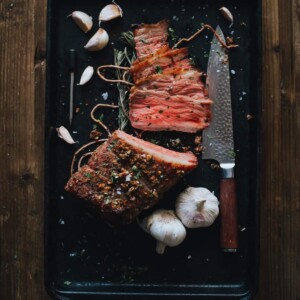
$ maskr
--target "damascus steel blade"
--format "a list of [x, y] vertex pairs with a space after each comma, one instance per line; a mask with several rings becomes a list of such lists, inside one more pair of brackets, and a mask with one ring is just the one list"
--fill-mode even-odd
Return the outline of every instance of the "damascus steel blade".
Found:
[[[211, 46], [209, 57], [207, 73], [207, 85], [209, 97], [213, 102], [212, 109], [212, 120], [210, 126], [203, 131], [203, 159], [213, 159], [219, 162], [222, 168], [229, 169], [233, 168], [235, 163], [232, 118], [231, 96], [230, 85], [230, 78], [228, 57], [225, 50], [214, 35]], [[219, 26], [218, 25], [216, 31], [223, 41], [225, 42], [224, 36]]]

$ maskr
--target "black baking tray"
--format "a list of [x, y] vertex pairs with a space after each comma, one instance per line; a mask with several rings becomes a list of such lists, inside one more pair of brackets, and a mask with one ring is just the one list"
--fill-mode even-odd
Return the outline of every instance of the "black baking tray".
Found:
[[[45, 180], [45, 283], [49, 294], [58, 299], [104, 299], [113, 297], [126, 299], [137, 298], [147, 299], [154, 298], [243, 299], [251, 299], [256, 292], [258, 279], [259, 173], [260, 145], [259, 141], [260, 97], [260, 28], [261, 5], [259, 1], [165, 0], [156, 1], [122, 0], [117, 1], [124, 11], [124, 17], [102, 25], [110, 33], [110, 43], [104, 50], [95, 53], [87, 52], [83, 47], [97, 27], [95, 23], [91, 33], [84, 34], [68, 16], [72, 11], [79, 10], [86, 12], [97, 22], [99, 11], [110, 1], [80, 0], [48, 0], [47, 65]], [[75, 106], [77, 110], [72, 127], [68, 125], [69, 72], [68, 67], [68, 51], [73, 47], [77, 52], [77, 63], [75, 82], [79, 81], [81, 73], [87, 65], [96, 66], [113, 63], [113, 48], [125, 48], [119, 37], [121, 32], [131, 30], [131, 24], [154, 23], [162, 19], [168, 19], [176, 35], [182, 37], [191, 36], [204, 22], [216, 27], [219, 23], [226, 36], [232, 36], [240, 47], [229, 52], [230, 62], [236, 165], [239, 236], [240, 245], [237, 253], [223, 253], [219, 246], [219, 219], [209, 228], [187, 230], [187, 238], [179, 247], [171, 248], [163, 255], [155, 254], [155, 241], [134, 224], [116, 228], [112, 228], [103, 223], [87, 203], [65, 192], [64, 186], [70, 175], [70, 166], [73, 154], [80, 146], [90, 141], [89, 134], [93, 127], [89, 114], [93, 106], [99, 103], [117, 103], [118, 95], [115, 85], [100, 81], [96, 74], [86, 86], [75, 88]], [[219, 196], [219, 172], [210, 162], [202, 161], [199, 154], [199, 167], [169, 192], [157, 206], [167, 208], [172, 207], [175, 196], [188, 185], [206, 187]], [[205, 32], [188, 45], [191, 56], [200, 69], [206, 70], [212, 32]], [[58, 138], [55, 128], [65, 125], [79, 143], [74, 145], [68, 145]], [[111, 131], [117, 128], [117, 111], [105, 110], [103, 114], [105, 122], [112, 124]], [[217, 10], [224, 5], [234, 14], [234, 25], [229, 29], [229, 23]], [[165, 133], [166, 137], [175, 139], [179, 137], [188, 144], [194, 136], [180, 133]], [[145, 139], [151, 139], [154, 134], [146, 134]], [[161, 137], [162, 144], [168, 140]]]

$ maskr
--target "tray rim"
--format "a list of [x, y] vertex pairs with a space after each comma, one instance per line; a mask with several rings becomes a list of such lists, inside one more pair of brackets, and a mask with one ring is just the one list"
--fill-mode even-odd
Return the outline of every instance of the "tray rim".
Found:
[[[162, 297], [172, 299], [198, 298], [205, 299], [236, 299], [245, 300], [252, 299], [257, 294], [259, 286], [259, 271], [260, 259], [259, 255], [260, 245], [259, 233], [260, 223], [260, 189], [261, 143], [261, 118], [262, 113], [261, 109], [262, 91], [262, 37], [260, 30], [257, 37], [257, 46], [259, 54], [257, 60], [257, 83], [258, 83], [256, 95], [257, 101], [257, 109], [256, 140], [257, 148], [255, 169], [256, 178], [255, 190], [254, 194], [256, 195], [254, 204], [256, 209], [255, 220], [255, 230], [254, 234], [256, 243], [254, 252], [255, 254], [254, 278], [245, 280], [243, 285], [244, 289], [240, 292], [236, 293], [209, 293], [163, 292], [158, 293], [137, 291], [133, 292], [123, 291], [111, 292], [113, 291], [73, 291], [61, 289], [61, 287], [50, 282], [48, 275], [48, 236], [49, 232], [48, 219], [47, 217], [49, 204], [48, 197], [48, 187], [47, 183], [49, 179], [48, 172], [49, 167], [48, 160], [49, 155], [50, 133], [49, 131], [50, 117], [45, 113], [45, 121], [44, 125], [45, 131], [44, 182], [45, 182], [44, 193], [44, 280], [44, 285], [47, 292], [51, 297], [62, 300], [99, 299], [100, 296], [108, 299], [124, 297], [132, 297], [136, 299], [139, 297], [153, 297], [157, 298]], [[47, 17], [46, 40], [46, 69], [45, 112], [49, 106], [51, 80], [50, 72], [51, 74], [51, 57], [49, 49], [51, 44], [51, 20], [52, 6], [55, 0], [47, 0]], [[259, 0], [255, 0], [257, 7], [257, 15], [255, 16], [257, 23], [257, 28], [261, 28], [262, 24], [262, 2]], [[127, 286], [130, 288], [139, 286], [145, 288], [146, 285], [140, 284], [112, 284], [121, 287]], [[164, 288], [177, 285], [173, 284], [169, 285], [163, 284], [159, 286]], [[207, 288], [211, 285], [203, 284], [198, 284], [198, 288], [202, 286]], [[195, 286], [195, 284], [190, 285], [184, 284], [186, 288]], [[156, 285], [148, 284], [152, 287]]]

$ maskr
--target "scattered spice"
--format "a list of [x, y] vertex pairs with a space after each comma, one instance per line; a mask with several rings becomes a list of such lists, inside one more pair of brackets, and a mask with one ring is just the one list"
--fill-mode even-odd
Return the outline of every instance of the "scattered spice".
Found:
[[234, 43], [234, 41], [233, 37], [226, 37], [226, 41], [227, 45], [233, 45]]
[[220, 169], [220, 165], [219, 164], [215, 162], [211, 162], [210, 165], [211, 168], [215, 170], [219, 170]]
[[170, 139], [171, 145], [174, 147], [179, 146], [181, 143], [181, 139], [179, 138], [175, 139]]
[[159, 65], [155, 67], [155, 72], [159, 74], [163, 73], [162, 72], [162, 70], [161, 65], [160, 67]]
[[190, 146], [183, 146], [182, 149], [182, 151], [186, 153], [186, 152], [190, 151]]
[[168, 29], [170, 37], [173, 42], [177, 42], [179, 38], [176, 34], [175, 36], [174, 28], [173, 30], [170, 26], [169, 29]]
[[194, 153], [197, 155], [201, 153], [203, 149], [203, 148], [202, 144], [201, 146], [202, 138], [201, 136], [195, 136], [194, 142], [195, 146], [194, 149]]
[[94, 140], [98, 140], [102, 135], [102, 133], [98, 130], [95, 128], [90, 132], [89, 137], [90, 139]]

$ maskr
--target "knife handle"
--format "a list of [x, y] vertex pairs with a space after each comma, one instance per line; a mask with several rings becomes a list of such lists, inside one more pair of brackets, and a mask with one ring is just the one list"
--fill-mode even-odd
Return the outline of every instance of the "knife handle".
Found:
[[221, 228], [220, 239], [221, 247], [224, 252], [236, 252], [238, 247], [238, 237], [237, 214], [237, 206], [236, 187], [235, 178], [227, 178], [225, 179], [221, 179], [220, 186], [220, 218]]

